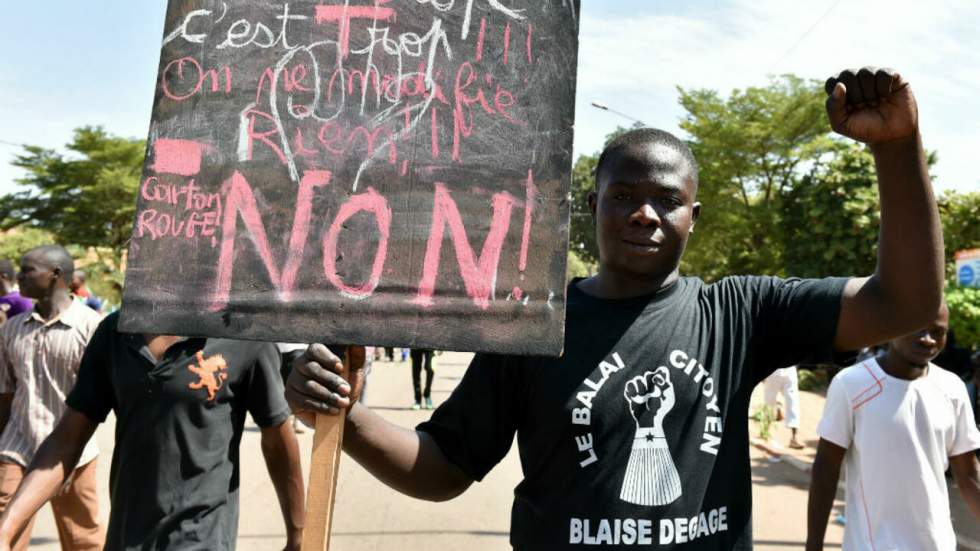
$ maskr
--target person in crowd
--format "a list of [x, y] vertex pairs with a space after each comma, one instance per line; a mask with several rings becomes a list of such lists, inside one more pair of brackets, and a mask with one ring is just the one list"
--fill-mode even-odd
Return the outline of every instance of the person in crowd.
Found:
[[641, 546], [727, 550], [751, 549], [751, 485], [748, 446], [748, 406], [752, 389], [777, 368], [804, 363], [820, 363], [926, 325], [940, 305], [943, 281], [943, 246], [939, 216], [918, 131], [918, 114], [910, 86], [893, 71], [868, 68], [845, 71], [827, 81], [827, 111], [833, 130], [868, 144], [875, 159], [882, 201], [878, 266], [870, 277], [806, 280], [751, 276], [730, 277], [709, 285], [694, 277], [680, 277], [679, 264], [687, 242], [703, 209], [697, 201], [698, 166], [687, 144], [669, 133], [653, 129], [634, 129], [608, 143], [598, 161], [589, 206], [595, 223], [600, 265], [596, 276], [574, 280], [568, 285], [564, 352], [558, 359], [478, 353], [449, 399], [413, 431], [400, 428], [356, 401], [364, 374], [356, 370], [341, 378], [339, 360], [325, 346], [313, 345], [294, 363], [286, 394], [298, 410], [337, 414], [347, 407], [343, 449], [384, 483], [407, 495], [430, 500], [451, 500], [483, 477], [506, 455], [516, 437], [524, 478], [515, 491], [509, 542], [517, 550]]
[[82, 270], [76, 270], [72, 276], [71, 287], [72, 293], [76, 299], [95, 311], [101, 313], [103, 301], [89, 290], [86, 284], [87, 274]]
[[0, 259], [0, 325], [2, 325], [6, 320], [24, 312], [30, 311], [33, 307], [31, 300], [21, 295], [16, 288], [16, 271], [13, 263], [8, 259]]
[[111, 506], [105, 546], [108, 551], [172, 550], [233, 551], [236, 545], [240, 475], [239, 448], [247, 413], [261, 429], [261, 449], [279, 500], [287, 536], [286, 550], [299, 550], [302, 538], [304, 507], [303, 481], [297, 440], [288, 420], [291, 412], [283, 396], [279, 350], [271, 343], [124, 333], [118, 329], [118, 312], [104, 318], [83, 355], [75, 386], [67, 396], [65, 414], [38, 449], [19, 488], [0, 518], [0, 551], [6, 551], [34, 513], [59, 492], [97, 428], [114, 411], [116, 426], [110, 485]]
[[809, 491], [807, 551], [822, 551], [828, 517], [836, 495], [841, 466], [847, 464], [846, 508], [848, 515], [844, 536], [843, 550], [886, 549], [954, 549], [958, 546], [951, 519], [945, 471], [950, 468], [966, 504], [980, 521], [980, 467], [974, 452], [980, 448], [980, 436], [969, 405], [965, 387], [956, 375], [931, 363], [945, 345], [948, 323], [948, 308], [943, 304], [934, 320], [922, 329], [892, 340], [884, 356], [843, 369], [831, 382], [822, 419], [818, 427], [819, 442]]
[[[431, 390], [434, 376], [434, 372], [432, 364], [434, 352], [432, 349], [413, 349], [410, 350], [414, 401], [412, 409], [417, 410], [424, 408], [428, 410], [433, 408], [433, 403], [431, 397]], [[424, 368], [426, 375], [424, 389], [421, 383], [421, 372]]]
[[980, 350], [971, 356], [971, 374], [969, 379], [966, 383], [969, 400], [973, 414], [975, 423], [980, 425]]
[[[791, 436], [788, 445], [791, 449], [802, 449], [806, 447], [798, 440], [798, 430], [800, 426], [801, 412], [797, 366], [791, 366], [776, 370], [763, 381], [764, 389], [764, 402], [767, 407], [773, 408], [776, 412], [776, 420], [785, 420], [786, 426], [791, 430]], [[778, 404], [777, 399], [781, 392], [786, 410]]]
[[[74, 386], [84, 351], [100, 320], [97, 314], [72, 299], [68, 289], [75, 264], [69, 253], [60, 246], [51, 245], [34, 248], [23, 256], [18, 277], [19, 286], [24, 295], [36, 301], [34, 308], [11, 317], [0, 330], [0, 477], [0, 510], [6, 510], [18, 489], [22, 487], [25, 473], [42, 443], [52, 432], [65, 411], [64, 398]], [[104, 528], [99, 521], [96, 482], [98, 448], [93, 441], [80, 449], [71, 468], [65, 468], [65, 476], [51, 502], [62, 548], [66, 550], [101, 550], [104, 543]], [[20, 532], [7, 542], [12, 550], [27, 549], [34, 522], [34, 512], [24, 516]]]

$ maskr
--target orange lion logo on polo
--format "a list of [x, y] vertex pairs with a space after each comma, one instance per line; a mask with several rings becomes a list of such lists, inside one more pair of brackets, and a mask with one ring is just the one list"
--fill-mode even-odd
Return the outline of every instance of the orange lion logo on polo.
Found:
[[197, 365], [192, 364], [188, 365], [188, 370], [197, 375], [199, 380], [188, 385], [189, 389], [196, 390], [204, 388], [208, 391], [208, 401], [214, 401], [217, 392], [222, 386], [227, 377], [226, 371], [227, 365], [224, 359], [221, 355], [215, 355], [209, 358], [205, 359], [201, 350], [196, 353]]

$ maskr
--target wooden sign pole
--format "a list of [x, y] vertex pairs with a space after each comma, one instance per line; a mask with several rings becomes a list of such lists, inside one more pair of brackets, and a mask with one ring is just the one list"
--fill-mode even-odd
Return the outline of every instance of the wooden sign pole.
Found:
[[[302, 551], [328, 551], [336, 490], [337, 478], [342, 450], [343, 433], [347, 410], [343, 409], [339, 415], [317, 414], [309, 479], [302, 545]], [[345, 379], [350, 371], [350, 347], [344, 355], [343, 375]]]

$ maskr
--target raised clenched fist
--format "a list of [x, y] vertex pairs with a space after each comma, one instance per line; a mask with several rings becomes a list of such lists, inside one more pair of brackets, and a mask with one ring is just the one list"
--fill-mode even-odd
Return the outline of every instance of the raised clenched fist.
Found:
[[871, 145], [913, 136], [918, 132], [918, 116], [916, 102], [909, 86], [895, 70], [881, 68], [865, 67], [859, 70], [845, 70], [827, 80], [825, 86], [828, 97], [826, 104], [829, 119], [832, 129], [840, 134]]
[[632, 415], [636, 422], [638, 428], [652, 428], [655, 436], [663, 437], [662, 423], [664, 418], [673, 407], [675, 403], [675, 396], [668, 369], [662, 366], [651, 372], [649, 371], [628, 381], [624, 389], [624, 396], [629, 404]]

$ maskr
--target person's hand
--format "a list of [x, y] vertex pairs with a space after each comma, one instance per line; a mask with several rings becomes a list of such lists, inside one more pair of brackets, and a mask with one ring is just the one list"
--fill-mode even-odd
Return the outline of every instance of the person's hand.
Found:
[[828, 95], [826, 106], [830, 123], [833, 130], [840, 134], [870, 145], [914, 136], [918, 130], [918, 116], [916, 102], [909, 86], [898, 73], [890, 69], [866, 67], [859, 70], [845, 70], [826, 81], [825, 88]]
[[285, 395], [294, 413], [309, 424], [313, 424], [314, 413], [337, 415], [343, 408], [348, 408], [359, 398], [364, 382], [365, 352], [364, 347], [358, 346], [347, 347], [350, 372], [343, 378], [343, 362], [325, 346], [321, 344], [311, 344], [303, 354], [294, 360], [291, 372], [286, 383]]

